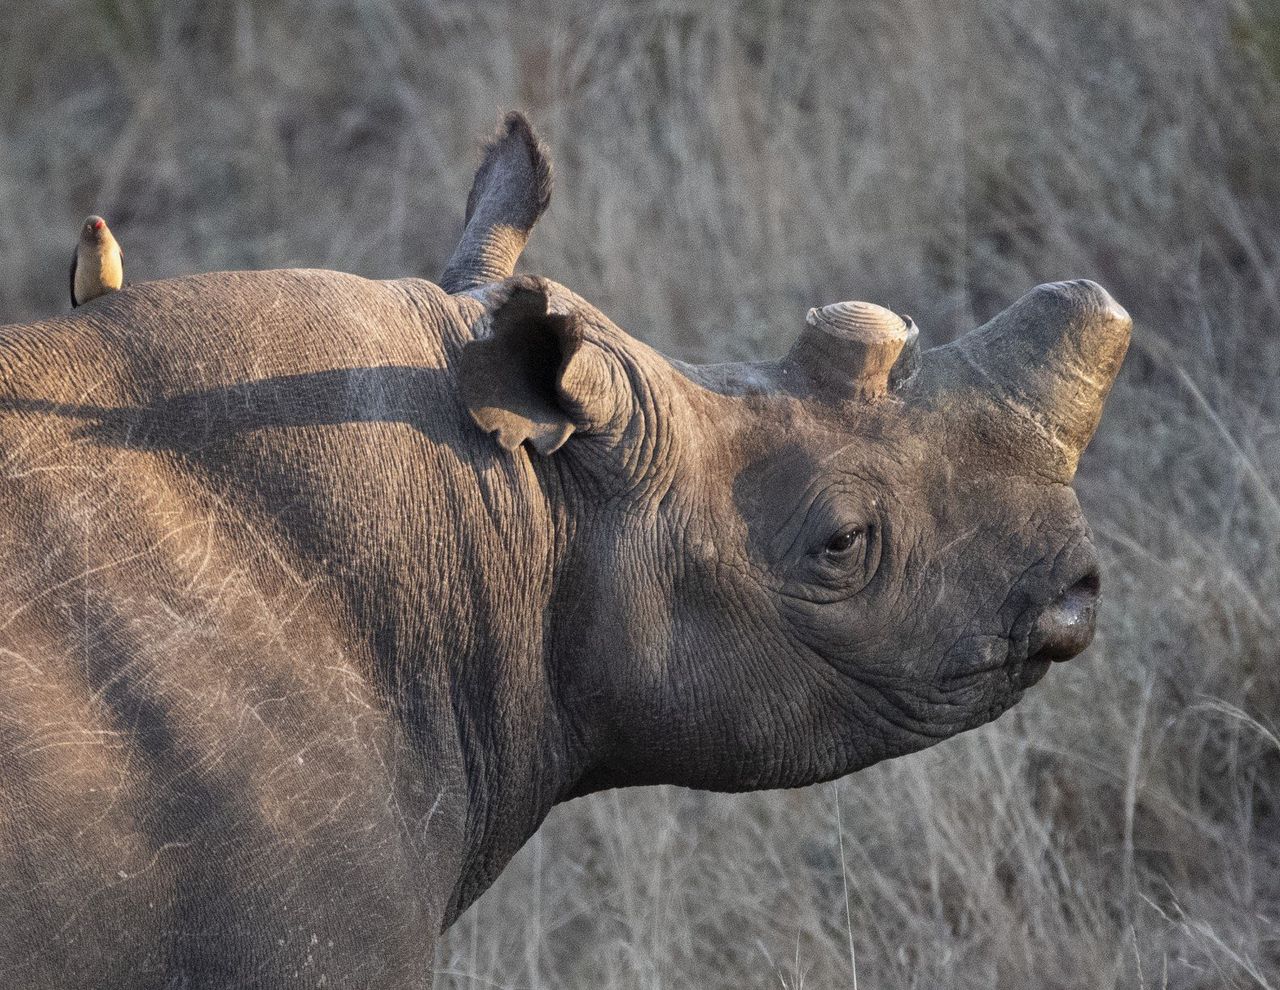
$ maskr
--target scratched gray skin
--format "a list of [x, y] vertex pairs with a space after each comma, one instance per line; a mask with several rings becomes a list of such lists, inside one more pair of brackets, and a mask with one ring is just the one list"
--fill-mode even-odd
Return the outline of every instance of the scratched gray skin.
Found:
[[321, 270], [220, 273], [132, 285], [59, 318], [0, 329], [0, 979], [24, 987], [427, 987], [435, 937], [484, 890], [556, 803], [602, 788], [663, 782], [727, 791], [810, 785], [932, 744], [999, 716], [1051, 665], [1088, 645], [1099, 578], [1089, 532], [1069, 483], [1126, 348], [1130, 320], [1102, 289], [1086, 281], [1043, 286], [958, 343], [923, 353], [893, 335], [845, 340], [796, 319], [801, 342], [778, 362], [695, 367], [665, 359], [559, 284], [508, 275], [551, 189], [545, 156], [523, 120], [512, 118], [490, 147], [473, 193], [467, 232], [442, 281], [373, 281]]

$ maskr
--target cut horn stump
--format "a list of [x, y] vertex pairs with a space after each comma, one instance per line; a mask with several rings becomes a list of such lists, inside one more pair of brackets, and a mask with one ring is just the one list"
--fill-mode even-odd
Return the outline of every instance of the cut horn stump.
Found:
[[903, 350], [918, 335], [914, 324], [880, 305], [861, 301], [847, 301], [811, 309], [800, 337], [787, 356], [786, 365], [801, 374], [819, 390], [841, 399], [852, 398], [874, 399], [886, 394], [890, 384], [890, 373]]

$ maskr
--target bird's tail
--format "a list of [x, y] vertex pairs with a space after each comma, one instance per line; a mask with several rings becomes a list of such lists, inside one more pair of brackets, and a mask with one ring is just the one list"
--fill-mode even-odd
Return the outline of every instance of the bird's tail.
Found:
[[457, 293], [510, 276], [536, 222], [551, 201], [552, 171], [549, 154], [537, 137], [527, 119], [519, 112], [510, 112], [505, 117], [497, 135], [487, 146], [468, 197], [463, 237], [446, 264], [439, 283], [448, 292]]

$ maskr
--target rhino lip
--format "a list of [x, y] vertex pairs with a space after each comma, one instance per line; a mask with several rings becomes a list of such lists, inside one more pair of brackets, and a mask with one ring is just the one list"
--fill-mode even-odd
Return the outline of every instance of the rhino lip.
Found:
[[1038, 683], [1047, 673], [1052, 665], [1052, 658], [1032, 648], [1031, 636], [1029, 632], [1016, 639], [1010, 638], [1009, 665], [1012, 669], [1012, 674], [1021, 690], [1026, 690]]
[[1019, 686], [1024, 690], [1033, 686], [1043, 678], [1052, 665], [1052, 660], [1038, 654], [1028, 658], [1021, 663], [1018, 672]]
[[1004, 637], [993, 637], [990, 642], [1004, 644], [997, 657], [992, 657], [983, 663], [957, 672], [947, 679], [954, 682], [1004, 675], [1017, 690], [1024, 690], [1032, 686], [1044, 677], [1051, 665], [1050, 660], [1040, 655], [1031, 653], [1029, 637], [1012, 635]]
[[1030, 654], [1026, 642], [1019, 643], [1009, 640], [1009, 648], [1005, 661], [988, 669], [991, 673], [1004, 672], [1015, 687], [1021, 691], [1031, 688], [1043, 678], [1052, 665], [1050, 660], [1038, 654]]

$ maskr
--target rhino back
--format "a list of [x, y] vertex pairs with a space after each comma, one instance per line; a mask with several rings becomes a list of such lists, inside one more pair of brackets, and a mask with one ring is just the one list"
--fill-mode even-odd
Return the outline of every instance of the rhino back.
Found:
[[437, 713], [422, 710], [455, 661], [494, 623], [469, 587], [446, 579], [482, 551], [493, 517], [475, 511], [483, 486], [450, 380], [447, 357], [469, 334], [467, 306], [423, 281], [376, 283], [333, 272], [221, 273], [132, 287], [63, 319], [0, 330], [0, 671], [0, 970], [28, 985], [151, 985], [185, 972], [193, 985], [237, 986], [258, 979], [423, 980], [430, 961], [423, 934], [440, 928], [467, 813], [447, 690]]

